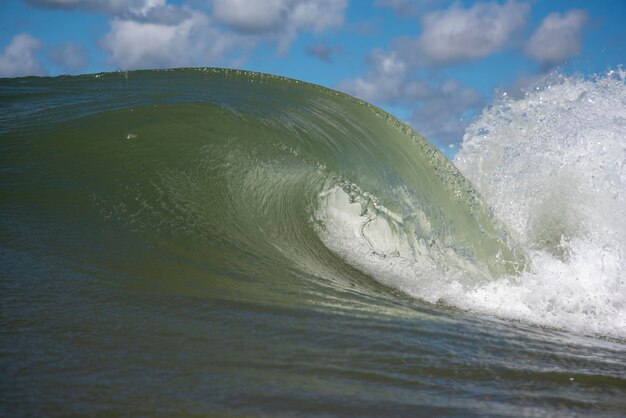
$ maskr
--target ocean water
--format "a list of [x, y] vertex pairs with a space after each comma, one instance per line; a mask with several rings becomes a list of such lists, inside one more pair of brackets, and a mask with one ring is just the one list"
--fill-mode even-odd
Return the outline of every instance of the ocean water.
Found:
[[0, 416], [623, 416], [626, 409], [626, 287], [624, 283], [626, 172], [626, 88], [620, 71], [586, 80], [564, 77], [528, 92], [524, 99], [498, 98], [468, 129], [454, 165], [417, 133], [380, 109], [346, 95], [314, 85], [264, 74], [218, 69], [180, 69], [48, 78], [1, 79], [0, 93]]

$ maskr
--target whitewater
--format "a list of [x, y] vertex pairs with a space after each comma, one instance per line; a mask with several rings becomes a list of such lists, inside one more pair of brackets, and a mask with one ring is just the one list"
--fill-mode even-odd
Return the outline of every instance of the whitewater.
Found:
[[473, 290], [460, 305], [475, 309], [480, 305], [482, 310], [513, 318], [587, 333], [626, 337], [626, 101], [625, 71], [619, 70], [587, 80], [575, 77], [561, 77], [555, 82], [535, 87], [518, 101], [502, 95], [468, 128], [455, 163], [474, 184], [531, 255], [533, 268], [516, 279], [497, 280], [486, 287]]
[[[503, 93], [468, 127], [454, 163], [475, 186], [530, 257], [530, 264], [519, 274], [476, 281], [476, 271], [466, 265], [452, 266], [448, 258], [445, 266], [437, 265], [435, 253], [400, 231], [401, 215], [389, 216], [364, 210], [368, 204], [337, 187], [322, 197], [324, 209], [318, 216], [331, 225], [323, 234], [326, 244], [352, 263], [383, 282], [415, 297], [434, 303], [443, 303], [478, 313], [585, 334], [626, 338], [626, 290], [624, 267], [626, 263], [626, 98], [625, 73], [620, 70], [590, 79], [562, 76], [555, 77], [528, 90], [522, 98], [512, 98]], [[407, 194], [398, 189], [397, 194], [403, 197]]]

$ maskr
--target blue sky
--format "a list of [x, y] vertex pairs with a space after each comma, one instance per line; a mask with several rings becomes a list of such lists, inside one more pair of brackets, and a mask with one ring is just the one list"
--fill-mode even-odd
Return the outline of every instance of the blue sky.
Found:
[[409, 123], [448, 153], [453, 152], [470, 120], [501, 91], [516, 96], [542, 79], [558, 73], [588, 76], [616, 68], [626, 62], [626, 0], [581, 1], [577, 0], [478, 1], [414, 0], [0, 0], [0, 77], [91, 73], [105, 71], [192, 66], [232, 67], [272, 73], [304, 80], [344, 91], [379, 105]]

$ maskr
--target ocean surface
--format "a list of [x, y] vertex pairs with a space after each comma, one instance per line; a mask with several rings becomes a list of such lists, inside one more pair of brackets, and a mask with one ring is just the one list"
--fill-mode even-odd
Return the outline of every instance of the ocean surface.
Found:
[[561, 76], [514, 99], [501, 94], [469, 127], [453, 163], [408, 126], [374, 106], [333, 90], [290, 79], [236, 70], [182, 69], [109, 73], [69, 77], [0, 79], [0, 416], [38, 416], [311, 416], [625, 417], [626, 411], [626, 89], [624, 72], [614, 71], [591, 79]]

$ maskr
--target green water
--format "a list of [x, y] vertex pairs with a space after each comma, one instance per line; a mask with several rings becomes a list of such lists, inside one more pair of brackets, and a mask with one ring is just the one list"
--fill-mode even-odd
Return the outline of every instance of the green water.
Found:
[[[443, 157], [417, 134], [381, 110], [337, 92], [293, 80], [237, 71], [205, 69], [119, 73], [77, 77], [0, 79], [0, 378], [0, 414], [7, 416], [130, 415], [171, 416], [621, 416], [626, 407], [626, 349], [622, 341], [590, 338], [462, 311], [448, 305], [408, 297], [394, 275], [378, 274], [396, 267], [395, 260], [410, 261], [415, 281], [458, 280], [466, 286], [525, 271], [531, 265], [467, 180]], [[361, 225], [353, 237], [337, 234], [343, 220]]]

